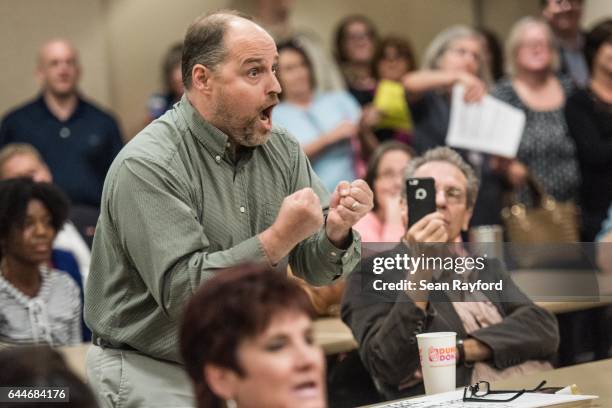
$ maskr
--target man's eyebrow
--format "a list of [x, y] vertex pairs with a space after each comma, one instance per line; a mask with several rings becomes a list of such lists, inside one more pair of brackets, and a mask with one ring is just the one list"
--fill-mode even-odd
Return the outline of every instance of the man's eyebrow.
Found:
[[254, 58], [249, 58], [242, 62], [242, 65], [246, 65], [254, 63], [258, 63], [261, 64], [265, 61], [264, 60], [263, 58], [259, 58], [253, 57]]

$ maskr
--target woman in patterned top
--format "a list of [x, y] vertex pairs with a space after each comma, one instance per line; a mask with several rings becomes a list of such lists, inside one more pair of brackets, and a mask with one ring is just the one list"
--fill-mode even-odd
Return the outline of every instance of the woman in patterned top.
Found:
[[[506, 175], [510, 183], [516, 187], [524, 186], [528, 171], [538, 180], [546, 193], [561, 201], [573, 200], [576, 196], [580, 180], [575, 144], [569, 135], [564, 113], [564, 105], [572, 87], [570, 78], [558, 78], [555, 73], [558, 67], [559, 59], [553, 40], [553, 36], [547, 24], [533, 17], [525, 17], [515, 24], [510, 34], [506, 48], [506, 58], [509, 77], [498, 84], [493, 92], [494, 96], [526, 112], [526, 124], [516, 159], [507, 163]], [[525, 188], [520, 188], [521, 201], [531, 204], [532, 200]]]
[[46, 267], [50, 260], [53, 240], [66, 219], [68, 211], [68, 203], [63, 193], [51, 184], [35, 182], [27, 178], [19, 178], [0, 182], [0, 342], [14, 344], [47, 343], [54, 346], [76, 344], [81, 342], [81, 303], [78, 287], [68, 274]]

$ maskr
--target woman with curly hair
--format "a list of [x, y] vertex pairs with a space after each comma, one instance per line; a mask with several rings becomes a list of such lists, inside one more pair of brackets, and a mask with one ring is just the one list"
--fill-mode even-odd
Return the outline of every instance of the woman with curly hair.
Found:
[[77, 344], [81, 342], [81, 301], [78, 287], [68, 274], [48, 267], [51, 256], [53, 240], [66, 219], [68, 211], [68, 203], [63, 193], [51, 184], [34, 182], [27, 177], [0, 181], [0, 342], [12, 344], [28, 344], [47, 343], [54, 346]]

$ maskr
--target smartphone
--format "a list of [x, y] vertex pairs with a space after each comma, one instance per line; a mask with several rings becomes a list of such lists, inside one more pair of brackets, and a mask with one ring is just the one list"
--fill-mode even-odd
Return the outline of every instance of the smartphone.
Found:
[[408, 209], [408, 229], [426, 215], [436, 211], [436, 199], [435, 180], [432, 178], [410, 178], [406, 180], [406, 185]]

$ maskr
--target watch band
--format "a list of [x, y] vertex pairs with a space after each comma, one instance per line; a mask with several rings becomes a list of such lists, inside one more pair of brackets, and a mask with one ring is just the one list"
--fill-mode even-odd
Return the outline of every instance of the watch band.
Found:
[[465, 362], [465, 352], [464, 343], [463, 339], [457, 339], [456, 343], [457, 357], [457, 364], [464, 364]]

